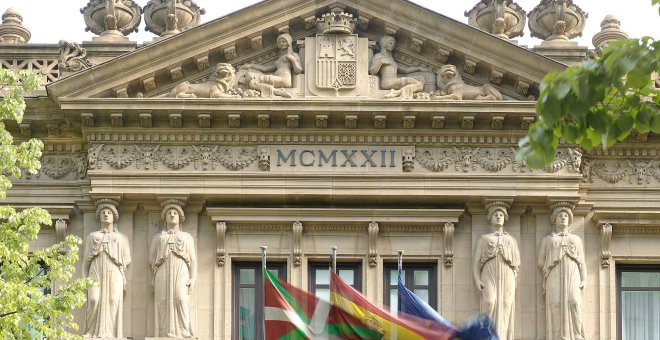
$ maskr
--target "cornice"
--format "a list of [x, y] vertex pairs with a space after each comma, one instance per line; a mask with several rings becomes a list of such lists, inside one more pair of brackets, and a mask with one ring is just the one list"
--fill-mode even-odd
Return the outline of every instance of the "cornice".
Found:
[[464, 209], [362, 209], [340, 208], [242, 208], [232, 207], [228, 208], [216, 207], [207, 207], [207, 213], [213, 221], [225, 221], [229, 223], [282, 222], [292, 222], [301, 221], [304, 226], [306, 222], [316, 222], [333, 223], [337, 222], [354, 223], [364, 223], [365, 232], [367, 224], [373, 222], [386, 222], [392, 224], [420, 224], [456, 222], [463, 213]]
[[375, 99], [363, 97], [350, 97], [346, 98], [338, 97], [327, 98], [317, 97], [286, 99], [273, 99], [261, 98], [239, 99], [224, 98], [220, 99], [198, 98], [193, 99], [179, 98], [82, 98], [62, 97], [59, 101], [62, 110], [73, 111], [105, 111], [109, 110], [190, 111], [198, 110], [209, 111], [289, 111], [296, 110], [300, 111], [339, 110], [346, 112], [371, 110], [381, 112], [399, 112], [404, 108], [432, 112], [440, 109], [444, 111], [454, 111], [467, 110], [467, 112], [479, 112], [483, 111], [529, 113], [534, 114], [536, 101], [517, 101], [513, 100], [501, 101], [427, 101], [423, 100]]

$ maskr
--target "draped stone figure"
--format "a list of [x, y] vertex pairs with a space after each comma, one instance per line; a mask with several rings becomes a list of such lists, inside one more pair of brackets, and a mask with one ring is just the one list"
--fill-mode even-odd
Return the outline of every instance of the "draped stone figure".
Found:
[[124, 291], [126, 284], [126, 270], [131, 262], [130, 248], [128, 238], [123, 234], [117, 231], [116, 222], [118, 220], [117, 203], [110, 200], [103, 199], [97, 205], [96, 218], [100, 223], [100, 230], [92, 232], [86, 237], [83, 257], [82, 272], [84, 277], [93, 278], [97, 283], [87, 290], [86, 320], [84, 332], [84, 337], [93, 338], [122, 338], [123, 321], [122, 314]]
[[510, 207], [508, 203], [499, 201], [487, 205], [488, 213], [487, 217], [494, 231], [495, 232], [482, 235], [477, 242], [473, 263], [473, 277], [480, 294], [480, 312], [489, 315], [493, 322], [500, 339], [514, 340], [514, 315], [516, 280], [520, 265], [520, 255], [517, 240], [504, 230], [504, 222], [509, 219], [507, 209]]
[[191, 324], [190, 305], [190, 294], [195, 284], [197, 273], [197, 257], [193, 237], [188, 233], [181, 231], [181, 224], [185, 219], [184, 213], [182, 209], [182, 202], [170, 200], [164, 202], [161, 217], [167, 227], [153, 238], [150, 249], [150, 262], [154, 276], [155, 329], [157, 337], [189, 338], [194, 336]]
[[248, 64], [242, 65], [238, 76], [239, 82], [244, 83], [252, 89], [261, 92], [261, 97], [271, 97], [272, 95], [290, 98], [292, 96], [282, 88], [293, 88], [293, 75], [301, 74], [304, 72], [300, 56], [294, 52], [292, 47], [293, 39], [288, 33], [283, 33], [277, 37], [277, 46], [280, 51], [280, 56], [274, 61], [263, 65], [255, 64]]
[[380, 85], [382, 89], [391, 91], [383, 97], [386, 98], [394, 98], [399, 97], [405, 99], [412, 99], [414, 93], [422, 91], [424, 87], [424, 81], [411, 77], [398, 77], [398, 73], [402, 73], [407, 74], [419, 71], [428, 71], [424, 68], [420, 67], [410, 67], [397, 64], [392, 55], [396, 42], [394, 37], [385, 34], [380, 40], [380, 52], [374, 55], [371, 60], [371, 65], [369, 69], [369, 74], [374, 75], [380, 75]]
[[568, 227], [573, 223], [572, 204], [564, 202], [555, 204], [551, 216], [551, 220], [555, 227], [555, 231], [542, 239], [539, 251], [538, 264], [544, 275], [544, 290], [546, 310], [546, 340], [570, 340], [585, 339], [581, 309], [582, 305], [582, 296], [586, 281], [587, 274], [584, 256], [584, 250], [582, 240], [576, 235], [570, 233]]

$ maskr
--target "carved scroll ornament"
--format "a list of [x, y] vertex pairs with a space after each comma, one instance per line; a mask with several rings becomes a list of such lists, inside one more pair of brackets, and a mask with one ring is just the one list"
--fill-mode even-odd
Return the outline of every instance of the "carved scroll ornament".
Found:
[[59, 53], [60, 53], [58, 65], [60, 71], [76, 72], [88, 68], [92, 66], [92, 64], [87, 57], [87, 53], [85, 48], [83, 48], [74, 42], [68, 42], [62, 39], [59, 43]]

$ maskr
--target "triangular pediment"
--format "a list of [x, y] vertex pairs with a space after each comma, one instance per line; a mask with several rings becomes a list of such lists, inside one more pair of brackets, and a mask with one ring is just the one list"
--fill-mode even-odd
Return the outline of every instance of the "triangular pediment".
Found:
[[[396, 47], [393, 53], [394, 60], [403, 67], [421, 67], [432, 72], [447, 64], [454, 64], [466, 83], [477, 85], [489, 84], [500, 92], [505, 99], [526, 100], [537, 96], [539, 83], [548, 72], [564, 69], [564, 65], [527, 49], [404, 0], [383, 1], [375, 0], [334, 0], [318, 1], [296, 0], [268, 0], [163, 40], [149, 44], [137, 50], [47, 85], [49, 96], [57, 102], [61, 98], [124, 98], [165, 97], [179, 84], [185, 81], [192, 83], [202, 82], [212, 76], [216, 63], [231, 63], [236, 69], [245, 64], [270, 64], [279, 57], [276, 42], [279, 33], [288, 32], [292, 36], [295, 50], [302, 55], [301, 62], [306, 63], [304, 55], [312, 46], [305, 46], [318, 34], [316, 20], [334, 8], [341, 8], [357, 20], [355, 33], [363, 46], [359, 53], [372, 55], [379, 49], [378, 42], [385, 34], [396, 38]], [[304, 80], [308, 85], [317, 74], [313, 74], [306, 67]], [[304, 92], [305, 86], [298, 83], [299, 88]], [[304, 97], [310, 97], [310, 93], [300, 94]]]

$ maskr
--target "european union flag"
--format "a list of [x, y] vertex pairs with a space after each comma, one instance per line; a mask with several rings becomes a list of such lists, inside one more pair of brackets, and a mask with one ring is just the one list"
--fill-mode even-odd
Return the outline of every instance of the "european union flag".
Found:
[[406, 288], [399, 275], [398, 282], [398, 311], [422, 320], [431, 328], [438, 328], [442, 330], [455, 332], [456, 337], [463, 340], [499, 340], [490, 318], [484, 315], [471, 319], [465, 328], [458, 330], [447, 320], [420, 298]]

